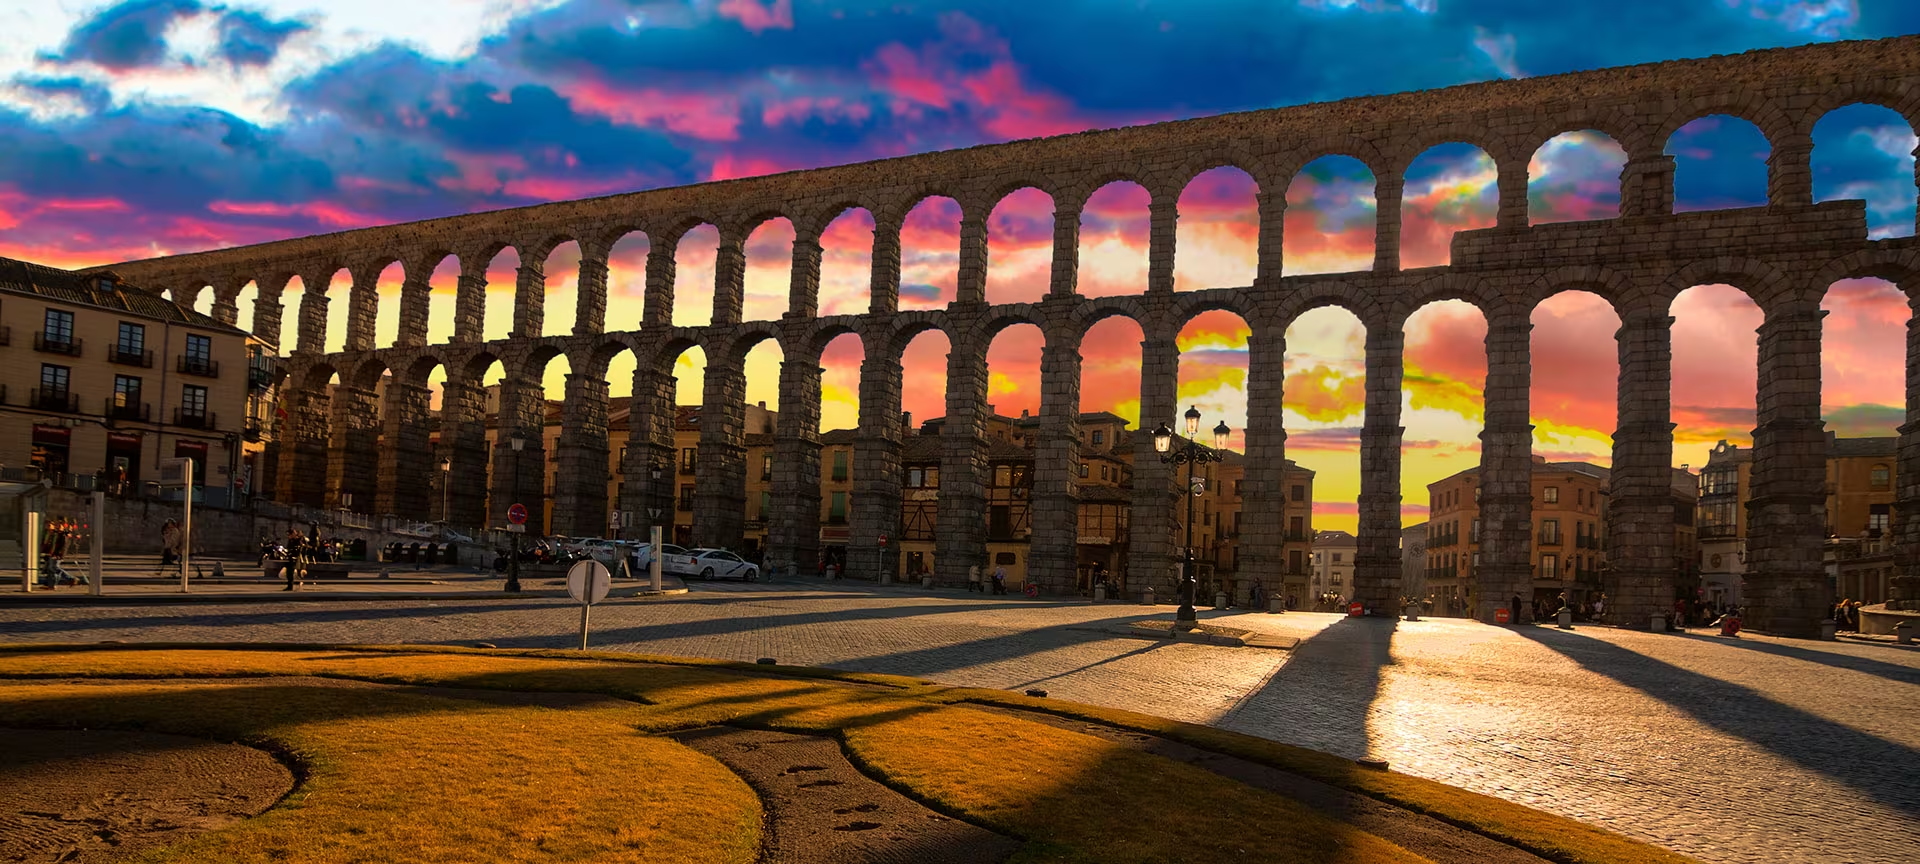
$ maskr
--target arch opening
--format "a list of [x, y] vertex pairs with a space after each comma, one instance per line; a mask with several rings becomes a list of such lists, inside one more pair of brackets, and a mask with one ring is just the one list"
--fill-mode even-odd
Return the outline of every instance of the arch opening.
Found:
[[871, 307], [872, 254], [875, 225], [871, 212], [857, 207], [844, 210], [823, 229], [819, 241], [822, 248], [817, 306], [819, 315], [828, 316], [865, 314]]
[[1149, 235], [1151, 195], [1142, 185], [1128, 181], [1116, 181], [1100, 187], [1085, 202], [1080, 217], [1077, 263], [1077, 293], [1086, 297], [1098, 297], [1142, 294], [1147, 288], [1149, 265]]
[[427, 345], [441, 345], [449, 343], [455, 334], [458, 309], [459, 278], [462, 266], [457, 256], [445, 255], [437, 263], [427, 276], [428, 294], [428, 303], [425, 340]]
[[779, 319], [788, 311], [792, 290], [791, 280], [796, 233], [792, 222], [784, 217], [776, 217], [760, 224], [746, 238], [741, 321], [770, 321]]
[[1532, 155], [1528, 168], [1529, 225], [1618, 218], [1621, 205], [1621, 175], [1627, 160], [1624, 148], [1607, 133], [1589, 129], [1562, 133], [1543, 143]]
[[1840, 199], [1860, 199], [1866, 203], [1869, 239], [1914, 236], [1916, 222], [1915, 149], [1920, 142], [1908, 121], [1899, 113], [1879, 105], [1855, 103], [1828, 112], [1815, 123], [1812, 132], [1813, 199], [1817, 202]]
[[1714, 114], [1695, 119], [1676, 130], [1666, 142], [1663, 152], [1675, 160], [1674, 191], [1674, 212], [1680, 212], [1762, 206], [1767, 205], [1768, 159], [1772, 149], [1763, 132], [1748, 120], [1723, 114]]
[[513, 333], [518, 272], [521, 260], [519, 251], [512, 247], [506, 247], [493, 254], [484, 271], [485, 282], [482, 339], [489, 341], [509, 338]]
[[372, 346], [377, 349], [397, 345], [402, 314], [402, 287], [404, 280], [404, 266], [397, 260], [383, 267], [375, 277], [375, 320]]
[[1054, 201], [1048, 193], [1033, 187], [1024, 187], [1001, 198], [990, 212], [987, 223], [988, 266], [985, 293], [988, 304], [1029, 303], [1041, 301], [1049, 291], [1052, 265]]
[[[1350, 536], [1358, 532], [1359, 444], [1365, 409], [1365, 329], [1356, 315], [1345, 308], [1322, 306], [1304, 312], [1286, 328], [1287, 355], [1284, 366], [1283, 411], [1288, 458], [1315, 472], [1311, 522], [1315, 533], [1337, 531]], [[1334, 568], [1329, 568], [1313, 592], [1317, 600], [1322, 595], [1352, 596], [1351, 567], [1338, 574], [1342, 584], [1333, 585]]]
[[1498, 169], [1493, 159], [1482, 148], [1466, 143], [1446, 143], [1427, 148], [1410, 163], [1404, 174], [1401, 227], [1401, 266], [1406, 269], [1450, 264], [1450, 240], [1457, 231], [1490, 228], [1496, 224], [1498, 205]]
[[821, 352], [819, 363], [821, 370], [820, 413], [818, 431], [824, 433], [836, 430], [857, 430], [859, 424], [860, 402], [861, 368], [865, 358], [864, 344], [856, 333], [843, 333], [830, 340]]
[[[605, 331], [618, 332], [639, 329], [644, 316], [647, 259], [651, 251], [651, 239], [645, 232], [633, 231], [620, 236], [609, 248], [607, 259], [608, 268]], [[618, 380], [610, 377], [610, 383], [619, 384]], [[632, 388], [629, 374], [627, 388]]]
[[689, 230], [679, 238], [674, 250], [675, 274], [671, 322], [676, 327], [699, 327], [711, 324], [717, 275], [716, 267], [720, 236], [717, 227], [709, 223], [704, 223]]
[[541, 336], [565, 336], [574, 333], [579, 301], [579, 280], [582, 252], [578, 241], [568, 240], [551, 248], [546, 255], [542, 270], [542, 289], [544, 298], [541, 332]]
[[1371, 270], [1374, 259], [1377, 212], [1375, 177], [1369, 166], [1354, 157], [1328, 154], [1309, 162], [1292, 178], [1287, 187], [1282, 266], [1284, 276]]
[[902, 222], [900, 243], [902, 252], [899, 309], [903, 311], [942, 309], [956, 300], [962, 208], [954, 199], [942, 196], [930, 196], [920, 201], [907, 213]]
[[1481, 457], [1480, 435], [1484, 427], [1487, 320], [1479, 308], [1457, 299], [1426, 303], [1405, 321], [1401, 416], [1401, 471], [1403, 546], [1418, 544], [1423, 548], [1413, 557], [1424, 565], [1403, 572], [1402, 594], [1422, 600], [1431, 599], [1433, 614], [1460, 615], [1473, 580], [1478, 504], [1473, 492]]
[[1198, 174], [1186, 183], [1176, 204], [1177, 216], [1174, 291], [1187, 291], [1252, 285], [1258, 273], [1259, 233], [1259, 186], [1252, 176], [1234, 166], [1220, 166]]

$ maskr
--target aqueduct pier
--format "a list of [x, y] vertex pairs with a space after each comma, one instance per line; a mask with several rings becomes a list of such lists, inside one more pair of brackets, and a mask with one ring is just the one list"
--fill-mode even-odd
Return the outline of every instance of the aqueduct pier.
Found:
[[[768, 561], [811, 560], [817, 543], [820, 351], [833, 336], [855, 332], [863, 345], [849, 572], [893, 566], [879, 536], [900, 534], [901, 352], [916, 333], [939, 328], [950, 341], [935, 567], [942, 580], [959, 580], [984, 550], [986, 346], [1003, 327], [1032, 322], [1045, 334], [1029, 575], [1050, 590], [1074, 584], [1079, 339], [1100, 318], [1127, 315], [1142, 327], [1141, 428], [1176, 422], [1176, 333], [1196, 313], [1227, 308], [1251, 325], [1242, 572], [1277, 586], [1282, 548], [1282, 384], [1286, 325], [1315, 306], [1345, 306], [1367, 330], [1356, 597], [1386, 602], [1398, 587], [1403, 322], [1426, 302], [1459, 298], [1487, 316], [1481, 557], [1472, 601], [1485, 621], [1515, 593], [1530, 597], [1530, 310], [1560, 290], [1589, 290], [1608, 300], [1622, 319], [1610, 504], [1609, 590], [1622, 623], [1641, 626], [1673, 599], [1669, 302], [1690, 285], [1729, 282], [1762, 308], [1748, 560], [1749, 625], [1776, 633], [1812, 636], [1825, 612], [1820, 299], [1834, 280], [1871, 275], [1893, 281], [1912, 299], [1920, 288], [1920, 245], [1911, 237], [1870, 241], [1862, 201], [1813, 202], [1811, 127], [1826, 111], [1857, 102], [1883, 105], [1920, 127], [1920, 36], [1772, 50], [1347, 100], [1031, 140], [835, 167], [466, 215], [118, 264], [106, 269], [187, 303], [210, 286], [216, 317], [233, 322], [242, 288], [258, 286], [254, 330], [279, 342], [283, 290], [296, 275], [303, 283], [294, 348], [282, 362], [289, 409], [267, 474], [279, 499], [321, 506], [348, 491], [358, 508], [425, 518], [439, 510], [432, 464], [451, 460], [450, 521], [496, 525], [507, 502], [542, 495], [542, 370], [555, 355], [569, 360], [555, 497], [556, 531], [594, 536], [606, 525], [608, 361], [623, 351], [636, 359], [621, 508], [671, 507], [673, 478], [652, 481], [648, 466], [672, 464], [673, 360], [697, 344], [707, 359], [695, 511], [696, 544], [734, 544], [744, 523], [743, 357], [760, 340], [777, 339], [783, 354]], [[1329, 153], [1353, 156], [1374, 171], [1378, 207], [1373, 268], [1364, 272], [1282, 276], [1284, 190], [1304, 164]], [[1399, 264], [1402, 174], [1425, 148], [1455, 141], [1479, 146], [1498, 167], [1497, 224], [1454, 235], [1449, 266], [1403, 270]], [[1175, 292], [1176, 200], [1189, 178], [1222, 165], [1243, 169], [1259, 184], [1258, 275], [1243, 288]], [[1673, 162], [1662, 146], [1678, 127], [1712, 113], [1750, 120], [1770, 142], [1765, 207], [1673, 213]], [[1626, 151], [1618, 219], [1529, 225], [1529, 157], [1553, 135], [1586, 128], [1607, 133]], [[1091, 192], [1113, 180], [1133, 180], [1151, 193], [1148, 283], [1138, 296], [1087, 298], [1076, 294], [1078, 216]], [[648, 255], [642, 320], [605, 322], [608, 247], [635, 230], [660, 251], [703, 223], [720, 231], [711, 325], [674, 327], [675, 256]], [[998, 199], [1021, 187], [1038, 187], [1056, 202], [1050, 289], [1039, 303], [988, 305], [986, 219]], [[898, 311], [901, 221], [916, 202], [938, 194], [961, 205], [958, 299], [939, 311]], [[819, 316], [820, 231], [853, 206], [874, 217], [870, 312]], [[1175, 560], [1173, 475], [1138, 435], [1129, 578], [1155, 583]], [[1920, 329], [1910, 322], [1893, 530], [1901, 573], [1920, 569]], [[745, 239], [756, 225], [782, 216], [796, 228], [789, 309], [778, 321], [741, 321]], [[542, 337], [545, 252], [570, 240], [582, 248], [578, 303], [571, 335]], [[512, 338], [482, 340], [486, 263], [508, 246], [520, 254]], [[461, 263], [454, 336], [427, 345], [428, 275], [449, 255]], [[404, 267], [398, 341], [375, 348], [376, 276], [395, 261]], [[330, 278], [350, 270], [345, 351], [323, 353]], [[480, 375], [503, 363], [499, 445], [487, 452]], [[432, 454], [427, 374], [446, 371], [439, 452]], [[532, 445], [519, 452], [504, 446], [511, 429]], [[375, 406], [375, 383], [390, 373], [384, 406]]]

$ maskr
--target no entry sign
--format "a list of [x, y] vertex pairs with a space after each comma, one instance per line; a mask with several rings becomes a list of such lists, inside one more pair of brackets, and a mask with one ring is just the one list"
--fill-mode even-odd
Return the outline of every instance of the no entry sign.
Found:
[[507, 512], [507, 518], [510, 524], [521, 525], [526, 524], [528, 517], [528, 510], [523, 504], [515, 503], [510, 506]]
[[1496, 624], [1508, 624], [1510, 621], [1510, 610], [1506, 608], [1496, 608], [1494, 615]]
[[1354, 601], [1348, 606], [1349, 615], [1353, 617], [1358, 617], [1362, 615], [1364, 611], [1364, 606], [1362, 602]]

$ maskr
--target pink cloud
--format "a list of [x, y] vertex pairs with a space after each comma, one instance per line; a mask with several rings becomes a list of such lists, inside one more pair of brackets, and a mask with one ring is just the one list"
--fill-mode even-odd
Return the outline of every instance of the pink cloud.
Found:
[[811, 119], [833, 121], [862, 122], [871, 118], [873, 109], [863, 102], [842, 99], [838, 97], [815, 97], [801, 96], [767, 102], [762, 108], [761, 119], [764, 125], [771, 126], [804, 122]]
[[1023, 410], [1035, 415], [1040, 412], [1040, 361], [1045, 339], [1038, 327], [1031, 325], [1016, 325], [1000, 332], [994, 339], [987, 352], [989, 376], [988, 400], [998, 414], [1017, 418]]
[[1618, 352], [1613, 334], [1619, 329], [1619, 317], [1605, 300], [1587, 292], [1560, 293], [1541, 304], [1533, 313], [1532, 351], [1531, 417], [1567, 427], [1573, 427], [1609, 437], [1616, 427], [1617, 408]]
[[503, 194], [549, 201], [561, 201], [633, 191], [655, 185], [652, 181], [634, 172], [624, 172], [618, 176], [606, 177], [591, 177], [523, 176], [508, 181], [499, 189]]
[[721, 17], [737, 21], [744, 28], [756, 35], [768, 29], [793, 30], [794, 24], [791, 0], [770, 0], [764, 5], [758, 0], [720, 0], [715, 12]]
[[348, 228], [382, 224], [388, 220], [376, 215], [354, 211], [335, 203], [320, 201], [297, 204], [277, 204], [269, 202], [244, 202], [214, 201], [207, 206], [210, 211], [224, 215], [232, 215], [281, 218], [292, 217], [309, 218], [331, 227]]
[[705, 141], [732, 141], [738, 139], [740, 105], [734, 96], [704, 93], [668, 91], [656, 88], [623, 89], [617, 85], [588, 77], [557, 88], [576, 111], [605, 117], [616, 123], [644, 127], [656, 127]]
[[782, 163], [768, 158], [752, 156], [738, 156], [728, 153], [717, 157], [709, 171], [709, 180], [717, 181], [774, 174], [794, 169], [799, 166]]
[[910, 342], [901, 357], [903, 380], [913, 384], [902, 388], [902, 409], [912, 414], [916, 425], [924, 420], [944, 416], [946, 412], [947, 366], [950, 342], [944, 333], [935, 330], [922, 333]]

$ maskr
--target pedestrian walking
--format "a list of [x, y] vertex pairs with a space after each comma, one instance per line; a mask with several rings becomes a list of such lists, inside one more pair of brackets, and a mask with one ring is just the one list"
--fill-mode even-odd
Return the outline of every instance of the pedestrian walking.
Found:
[[993, 586], [993, 594], [998, 595], [1002, 595], [1006, 594], [1005, 580], [1006, 576], [1004, 565], [996, 565], [991, 577]]
[[976, 593], [983, 593], [983, 588], [981, 581], [981, 570], [980, 565], [976, 564], [970, 566], [968, 573], [968, 591]]
[[1522, 599], [1517, 593], [1510, 598], [1509, 613], [1509, 623], [1513, 624], [1517, 624], [1521, 623], [1521, 609]]

